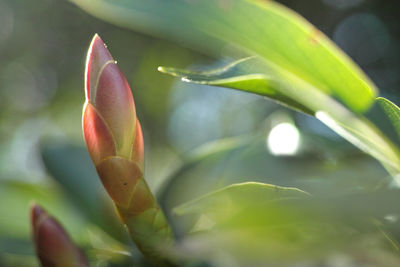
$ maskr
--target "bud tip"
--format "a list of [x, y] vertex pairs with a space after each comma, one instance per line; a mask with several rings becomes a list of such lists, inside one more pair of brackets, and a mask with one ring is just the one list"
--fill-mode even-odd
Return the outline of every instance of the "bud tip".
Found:
[[92, 99], [90, 96], [95, 89], [96, 84], [99, 73], [103, 67], [110, 61], [114, 62], [112, 57], [105, 44], [97, 33], [96, 33], [92, 39], [89, 48], [86, 61], [85, 79], [86, 93], [86, 99]]

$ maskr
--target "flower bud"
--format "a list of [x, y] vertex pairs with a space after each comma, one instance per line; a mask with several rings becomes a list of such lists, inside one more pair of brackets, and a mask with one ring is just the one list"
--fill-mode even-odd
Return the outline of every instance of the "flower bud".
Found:
[[35, 204], [31, 207], [31, 221], [34, 245], [35, 245], [37, 255], [43, 267], [52, 266], [59, 266], [72, 267], [78, 266], [82, 267], [89, 265], [85, 257], [79, 248], [75, 246], [75, 245], [61, 225], [39, 206]]
[[133, 151], [133, 146], [137, 134], [136, 127], [137, 123], [135, 107], [130, 87], [124, 76], [99, 36], [95, 35], [90, 46], [86, 63], [86, 101], [83, 119], [83, 124], [84, 132], [90, 154], [96, 165], [101, 160], [109, 156], [118, 156], [131, 158]]
[[152, 261], [162, 265], [165, 259], [159, 256], [158, 248], [171, 242], [171, 230], [161, 210], [143, 177], [144, 159], [144, 146], [141, 126], [137, 118], [131, 90], [124, 76], [99, 36], [95, 34], [89, 49], [86, 64], [86, 75], [85, 90], [86, 100], [83, 112], [83, 129], [85, 141], [91, 156], [103, 185], [114, 202], [121, 219], [126, 225], [133, 240], [141, 251]]

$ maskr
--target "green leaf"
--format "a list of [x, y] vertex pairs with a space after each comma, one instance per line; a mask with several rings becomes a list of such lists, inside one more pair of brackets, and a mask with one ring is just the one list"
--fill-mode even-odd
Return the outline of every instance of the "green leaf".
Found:
[[267, 66], [255, 57], [251, 57], [247, 58], [241, 59], [220, 68], [209, 71], [198, 71], [200, 72], [164, 67], [158, 67], [159, 71], [176, 77], [180, 77], [182, 81], [215, 86], [231, 88], [257, 94], [268, 97], [275, 100], [281, 104], [286, 105], [296, 110], [301, 111], [310, 115], [314, 115], [314, 112], [294, 99], [290, 96], [286, 95], [284, 91], [280, 89], [280, 85], [278, 81], [272, 77], [265, 74], [265, 71], [258, 71], [261, 69], [267, 69]]
[[232, 138], [219, 140], [202, 146], [190, 154], [185, 156], [185, 160], [181, 166], [173, 172], [160, 191], [160, 202], [167, 211], [183, 203], [234, 183], [241, 183], [249, 181], [277, 184], [301, 188], [314, 195], [323, 194], [330, 194], [337, 191], [344, 192], [351, 192], [356, 189], [371, 190], [384, 181], [386, 174], [384, 169], [372, 158], [359, 151], [347, 143], [341, 140], [333, 140], [301, 132], [302, 146], [298, 154], [290, 157], [276, 157], [269, 152], [265, 144], [265, 135], [248, 135]]
[[275, 71], [281, 73], [285, 72], [287, 76], [294, 76], [312, 86], [314, 90], [337, 96], [351, 109], [355, 111], [364, 111], [369, 108], [374, 99], [377, 90], [375, 86], [357, 66], [321, 32], [303, 18], [291, 10], [273, 1], [238, 0], [234, 1], [210, 0], [195, 1], [179, 0], [166, 1], [162, 0], [73, 0], [77, 5], [101, 19], [123, 26], [172, 40], [179, 43], [194, 47], [214, 55], [220, 55], [222, 51], [226, 52], [229, 46], [235, 55], [257, 55], [264, 59], [266, 64]]
[[[368, 109], [373, 101], [377, 90], [375, 86], [356, 65], [321, 32], [296, 13], [273, 1], [238, 0], [234, 1], [210, 0], [195, 1], [179, 0], [166, 1], [162, 0], [72, 0], [79, 6], [95, 16], [113, 23], [169, 39], [219, 56], [222, 51], [234, 51], [234, 57], [241, 55], [260, 56], [264, 67], [256, 72], [248, 72], [238, 75], [230, 75], [230, 80], [215, 81], [205, 80], [212, 83], [265, 95], [307, 113], [313, 113], [326, 124], [355, 145], [376, 158], [393, 174], [400, 172], [400, 161], [398, 151], [373, 125], [349, 111], [330, 97], [331, 94], [343, 101], [351, 111], [359, 112]], [[166, 70], [184, 76], [188, 74], [163, 68]], [[218, 74], [214, 74], [214, 80], [218, 79]], [[195, 80], [193, 74], [189, 74]]]
[[181, 77], [183, 81], [211, 85], [228, 87], [269, 97], [284, 103], [293, 108], [315, 116], [334, 131], [365, 152], [368, 153], [380, 161], [393, 175], [400, 171], [400, 162], [399, 153], [396, 148], [374, 125], [364, 118], [351, 112], [342, 105], [329, 96], [294, 76], [290, 75], [286, 72], [276, 72], [269, 68], [258, 59], [254, 58], [242, 59], [219, 69], [203, 72], [199, 72], [180, 70], [171, 68], [159, 67], [160, 71], [176, 76]]
[[60, 195], [60, 192], [54, 187], [10, 180], [0, 180], [0, 201], [5, 204], [0, 206], [0, 213], [5, 216], [0, 216], [0, 239], [6, 237], [16, 239], [25, 240], [30, 239], [30, 231], [29, 206], [32, 201], [36, 202], [45, 207], [52, 215], [58, 219], [67, 230], [74, 238], [78, 238], [80, 242], [85, 241], [83, 236], [84, 230], [88, 225], [87, 223], [71, 205], [68, 205]]
[[376, 100], [380, 105], [391, 122], [399, 138], [400, 138], [400, 108], [395, 104], [387, 99], [382, 97], [378, 97]]
[[[381, 190], [383, 191], [346, 194], [338, 192], [329, 196], [308, 197], [301, 194], [292, 198], [279, 197], [275, 200], [248, 205], [246, 199], [235, 202], [235, 206], [230, 204], [225, 195], [211, 199], [202, 208], [206, 212], [198, 211], [196, 206], [189, 206], [198, 212], [199, 217], [192, 232], [182, 238], [178, 253], [184, 257], [200, 257], [224, 266], [230, 264], [221, 264], [218, 255], [223, 255], [228, 262], [234, 262], [240, 266], [260, 266], [254, 262], [275, 266], [280, 265], [289, 266], [305, 261], [309, 263], [315, 261], [317, 265], [321, 263], [321, 259], [331, 258], [333, 252], [355, 260], [361, 255], [371, 257], [375, 262], [379, 262], [380, 254], [386, 255], [395, 262], [399, 261], [398, 252], [392, 248], [394, 240], [398, 239], [398, 221], [399, 207], [390, 204], [399, 201], [399, 190]], [[392, 213], [389, 223], [382, 218]], [[392, 232], [382, 233], [382, 228], [390, 228]], [[371, 242], [373, 242], [374, 255], [371, 254]], [[383, 262], [388, 259], [384, 257]], [[184, 210], [183, 215], [188, 211]]]
[[119, 240], [126, 240], [125, 232], [115, 215], [114, 209], [100, 182], [92, 162], [86, 149], [82, 147], [60, 142], [48, 142], [41, 145], [41, 151], [42, 157], [46, 168], [52, 176], [58, 183], [61, 187], [66, 198], [77, 207], [81, 214], [93, 223], [101, 227], [106, 232]]
[[[301, 132], [302, 145], [298, 154], [289, 157], [285, 156], [278, 157], [270, 154], [265, 144], [265, 135], [250, 135], [220, 140], [204, 145], [187, 155], [181, 167], [174, 172], [161, 189], [159, 198], [164, 210], [169, 211], [176, 207], [207, 194], [233, 184], [255, 181], [260, 183], [277, 184], [287, 187], [295, 187], [300, 188], [310, 193], [314, 196], [337, 195], [338, 191], [344, 194], [362, 191], [370, 191], [391, 181], [390, 177], [385, 178], [387, 174], [377, 161], [358, 150], [343, 140], [332, 140], [328, 138], [309, 134], [305, 132]], [[172, 213], [167, 213], [169, 220], [172, 224], [177, 235], [181, 236], [190, 231], [196, 223], [199, 214], [191, 214], [177, 217]]]
[[[234, 73], [234, 69], [241, 69], [239, 65], [248, 65], [246, 60], [240, 61], [226, 68], [215, 72], [194, 74], [165, 68], [160, 69], [176, 75], [188, 76], [194, 81], [222, 86], [226, 86], [267, 96], [307, 113], [311, 113], [355, 145], [376, 158], [394, 175], [400, 171], [400, 162], [398, 150], [372, 124], [349, 111], [362, 112], [369, 108], [377, 91], [375, 86], [355, 64], [322, 33], [296, 13], [273, 1], [257, 1], [247, 0], [225, 1], [208, 0], [198, 1], [172, 0], [167, 2], [162, 0], [73, 0], [76, 4], [99, 18], [127, 27], [173, 40], [219, 56], [222, 51], [233, 51], [234, 57], [241, 55], [259, 56], [262, 67]], [[337, 97], [345, 103], [350, 111], [334, 100], [330, 95]]]
[[244, 182], [246, 183], [233, 184], [218, 190], [209, 193], [196, 199], [174, 208], [174, 212], [178, 215], [181, 215], [195, 213], [212, 213], [219, 216], [229, 213], [238, 208], [250, 205], [264, 205], [269, 202], [287, 199], [296, 199], [311, 196], [307, 193], [297, 188], [285, 187], [255, 182]]

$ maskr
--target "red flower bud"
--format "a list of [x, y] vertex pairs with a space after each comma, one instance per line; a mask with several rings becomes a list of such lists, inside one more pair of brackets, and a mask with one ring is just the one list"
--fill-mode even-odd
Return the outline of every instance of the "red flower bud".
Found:
[[31, 221], [34, 245], [35, 245], [37, 255], [43, 267], [52, 266], [82, 266], [80, 267], [88, 266], [88, 263], [85, 257], [79, 248], [77, 248], [61, 225], [39, 206], [35, 204], [31, 207]]
[[[85, 90], [86, 94], [86, 101], [84, 109], [83, 122], [84, 133], [90, 154], [95, 164], [109, 156], [119, 156], [127, 158], [134, 158], [143, 160], [143, 155], [136, 155], [144, 151], [134, 151], [135, 143], [139, 140], [142, 142], [140, 127], [137, 127], [137, 121], [135, 107], [130, 87], [122, 73], [103, 42], [98, 35], [95, 35], [90, 46], [87, 58]], [[144, 162], [136, 162], [141, 166]]]
[[121, 219], [127, 226], [132, 238], [139, 248], [150, 260], [159, 264], [165, 260], [156, 252], [161, 247], [170, 243], [172, 239], [171, 230], [161, 210], [143, 177], [144, 153], [144, 147], [141, 127], [137, 118], [131, 90], [124, 76], [118, 67], [99, 36], [95, 35], [91, 43], [87, 57], [85, 90], [86, 100], [83, 113], [83, 127], [84, 137], [90, 154], [103, 185], [114, 202]]

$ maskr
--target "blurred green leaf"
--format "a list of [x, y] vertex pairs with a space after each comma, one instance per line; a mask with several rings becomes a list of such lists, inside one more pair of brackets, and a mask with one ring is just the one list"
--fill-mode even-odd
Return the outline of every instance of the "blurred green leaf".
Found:
[[342, 52], [321, 32], [293, 11], [273, 1], [236, 0], [231, 1], [204, 0], [200, 1], [173, 0], [168, 2], [161, 0], [134, 1], [130, 0], [72, 0], [76, 4], [90, 13], [104, 20], [137, 30], [156, 35], [199, 48], [217, 55], [228, 46], [232, 46], [242, 54], [253, 55], [258, 55], [265, 59], [268, 66], [278, 72], [285, 72], [296, 77], [309, 84], [316, 90], [335, 95], [345, 102], [352, 109], [358, 111], [365, 111], [372, 103], [377, 89], [374, 85], [352, 61]]
[[9, 180], [0, 180], [0, 202], [4, 204], [0, 206], [0, 212], [5, 215], [0, 217], [0, 236], [5, 237], [24, 239], [30, 239], [30, 230], [29, 207], [30, 203], [34, 201], [43, 206], [60, 221], [62, 225], [66, 227], [67, 231], [76, 238], [81, 238], [79, 241], [82, 243], [82, 234], [87, 223], [71, 206], [64, 202], [64, 200], [60, 195], [58, 190], [54, 187]]
[[[367, 121], [357, 116], [329, 97], [331, 94], [339, 98], [353, 111], [366, 111], [374, 100], [376, 87], [356, 65], [322, 33], [294, 12], [272, 1], [263, 1], [241, 0], [222, 2], [214, 0], [196, 1], [175, 0], [166, 2], [158, 0], [138, 1], [120, 0], [116, 1], [104, 0], [73, 0], [76, 4], [99, 18], [121, 25], [167, 38], [193, 46], [217, 55], [228, 46], [232, 46], [236, 49], [234, 54], [259, 55], [264, 67], [256, 72], [229, 74], [229, 80], [218, 80], [221, 70], [210, 74], [216, 77], [205, 77], [200, 73], [196, 80], [193, 73], [187, 79], [231, 87], [268, 96], [308, 113], [313, 113], [322, 121], [353, 144], [378, 159], [393, 174], [400, 172], [400, 158], [397, 149], [381, 134], [379, 130]], [[188, 73], [172, 71], [177, 75], [187, 76]]]
[[389, 100], [385, 98], [381, 97], [379, 97], [376, 99], [380, 105], [391, 122], [393, 126], [396, 131], [399, 138], [400, 138], [400, 111], [399, 107]]
[[209, 193], [191, 201], [180, 205], [172, 210], [178, 215], [197, 213], [206, 214], [211, 213], [215, 216], [223, 216], [232, 212], [235, 208], [250, 205], [262, 205], [271, 201], [278, 201], [284, 199], [296, 199], [311, 196], [307, 193], [297, 188], [285, 187], [262, 183], [254, 182], [244, 182], [246, 183], [233, 184], [218, 190]]
[[[179, 252], [182, 257], [199, 257], [223, 265], [233, 262], [239, 266], [258, 265], [269, 263], [274, 266], [279, 262], [289, 264], [306, 261], [306, 266], [315, 266], [310, 263], [328, 260], [333, 251], [354, 262], [356, 266], [361, 264], [367, 256], [368, 261], [376, 262], [378, 267], [391, 265], [380, 265], [388, 260], [392, 263], [399, 264], [396, 242], [399, 236], [398, 217], [400, 213], [399, 207], [391, 204], [399, 201], [399, 190], [384, 189], [371, 192], [362, 191], [346, 193], [336, 191], [326, 195], [311, 196], [297, 189], [287, 188], [279, 193], [270, 185], [265, 188], [263, 184], [253, 183], [245, 183], [226, 187], [179, 206], [174, 210], [181, 220], [183, 215], [194, 214], [196, 218], [193, 223], [192, 231], [182, 237], [182, 245]], [[372, 248], [377, 254], [369, 254]], [[383, 227], [391, 231], [382, 232]], [[247, 187], [243, 193], [242, 187]], [[385, 219], [390, 215], [391, 220]], [[219, 258], [222, 253], [223, 259]]]
[[396, 148], [374, 125], [364, 118], [351, 112], [332, 98], [319, 91], [296, 77], [283, 72], [282, 73], [274, 72], [256, 58], [249, 58], [237, 61], [217, 70], [198, 72], [179, 70], [171, 68], [159, 67], [160, 71], [176, 76], [181, 77], [183, 81], [227, 87], [266, 96], [277, 100], [289, 106], [315, 116], [337, 133], [362, 150], [370, 154], [379, 160], [393, 174], [400, 172], [400, 155]]
[[38, 266], [31, 239], [30, 210], [30, 204], [34, 202], [38, 203], [46, 208], [65, 228], [75, 241], [81, 245], [89, 242], [86, 232], [90, 225], [76, 210], [63, 199], [58, 188], [53, 186], [23, 182], [19, 182], [14, 180], [0, 180], [0, 209], [2, 216], [0, 216], [0, 266]]
[[[86, 148], [59, 141], [49, 141], [41, 145], [42, 158], [46, 168], [55, 180], [60, 186], [66, 199], [70, 201], [76, 208], [80, 215], [93, 225], [89, 228], [86, 226], [91, 245], [90, 250], [87, 251], [90, 255], [94, 262], [111, 262], [126, 261], [129, 255], [126, 255], [128, 249], [137, 258], [142, 260], [142, 256], [135, 246], [130, 240], [125, 229], [119, 220], [113, 206], [100, 181], [88, 153]], [[99, 229], [93, 226], [95, 224]]]
[[281, 86], [277, 80], [273, 77], [267, 75], [259, 69], [265, 69], [268, 67], [255, 57], [251, 57], [238, 60], [223, 67], [208, 71], [192, 71], [166, 67], [159, 67], [158, 70], [163, 73], [169, 74], [180, 78], [186, 82], [191, 82], [201, 84], [232, 88], [268, 97], [277, 101], [282, 104], [311, 115], [314, 115], [314, 111], [303, 105], [290, 95], [285, 94], [286, 92], [280, 88]]
[[81, 214], [93, 223], [101, 227], [106, 232], [119, 240], [127, 240], [124, 229], [116, 216], [114, 209], [105, 192], [98, 177], [92, 162], [86, 149], [83, 147], [76, 146], [69, 144], [57, 142], [49, 142], [41, 145], [42, 158], [46, 168], [55, 180], [60, 184], [66, 198], [77, 207]]
[[[224, 196], [219, 199], [215, 199], [217, 206], [213, 206], [211, 201], [205, 206], [205, 212], [199, 211], [197, 220], [193, 232], [184, 236], [181, 242], [178, 253], [183, 257], [197, 257], [210, 260], [220, 266], [282, 266], [290, 266], [295, 263], [302, 263], [306, 266], [319, 266], [324, 262], [329, 262], [333, 253], [347, 259], [354, 266], [360, 266], [367, 262], [373, 262], [378, 266], [385, 266], [398, 265], [400, 261], [396, 250], [392, 245], [396, 237], [389, 232], [382, 234], [382, 227], [386, 228], [388, 223], [384, 218], [389, 212], [396, 221], [388, 224], [398, 225], [399, 208], [389, 204], [399, 200], [399, 192], [384, 190], [374, 193], [344, 194], [339, 193], [335, 196], [325, 197], [304, 197], [280, 199], [280, 201], [259, 202], [249, 206], [247, 202], [235, 202], [235, 206], [231, 206]], [[220, 209], [224, 200], [228, 209]]]
[[66, 195], [70, 199], [79, 203], [84, 206], [81, 208], [87, 208], [88, 212], [97, 205], [102, 191], [102, 185], [98, 178], [97, 174], [88, 154], [87, 150], [83, 147], [76, 146], [60, 142], [48, 142], [41, 145], [41, 154], [46, 168], [52, 176], [60, 185], [61, 183], [63, 189], [68, 191]]
[[[366, 190], [373, 190], [378, 187], [385, 187], [390, 180], [385, 171], [374, 159], [360, 152], [349, 144], [341, 140], [333, 140], [305, 133], [301, 133], [302, 146], [298, 154], [293, 156], [284, 156], [278, 157], [271, 154], [266, 147], [265, 134], [259, 135], [244, 136], [220, 140], [202, 146], [188, 155], [182, 165], [174, 171], [160, 191], [160, 203], [167, 212], [181, 204], [200, 197], [210, 192], [218, 190], [231, 184], [252, 181], [263, 183], [276, 184], [287, 187], [295, 187], [300, 188], [314, 195], [329, 195], [337, 192], [348, 193]], [[181, 235], [188, 231], [196, 218], [189, 216], [177, 219], [173, 214], [167, 213], [177, 233]]]

